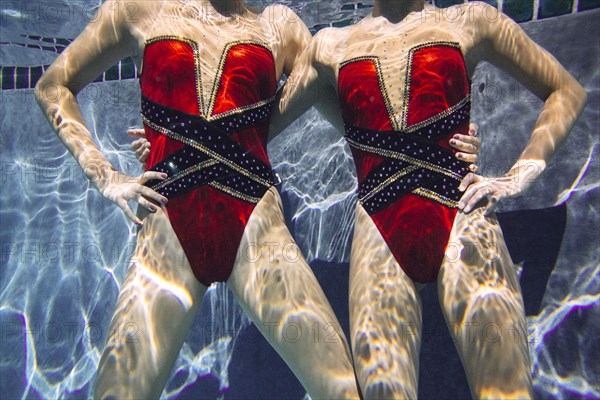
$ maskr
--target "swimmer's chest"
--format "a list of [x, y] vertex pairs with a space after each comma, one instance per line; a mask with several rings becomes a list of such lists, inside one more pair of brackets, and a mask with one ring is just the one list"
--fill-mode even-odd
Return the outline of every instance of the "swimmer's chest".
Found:
[[[175, 18], [163, 15], [160, 25], [148, 32], [141, 45], [142, 63], [142, 75], [146, 66], [151, 64], [155, 65], [162, 63], [163, 77], [182, 84], [177, 71], [185, 64], [168, 60], [187, 59], [187, 66], [185, 73], [189, 74], [190, 70], [194, 70], [195, 78], [185, 80], [189, 85], [196, 84], [202, 114], [211, 115], [219, 89], [223, 89], [231, 72], [243, 74], [252, 86], [260, 85], [278, 79], [270, 35], [260, 24], [248, 24], [247, 21], [233, 20], [221, 23], [208, 23], [189, 18]], [[159, 46], [162, 51], [151, 50]]]
[[[417, 81], [414, 77], [419, 74], [442, 80], [455, 79], [457, 70], [464, 71], [462, 81], [469, 80], [464, 54], [469, 50], [470, 43], [466, 34], [458, 27], [450, 28], [447, 23], [411, 21], [414, 23], [384, 29], [371, 29], [367, 26], [356, 31], [349, 37], [345, 50], [341, 52], [334, 70], [336, 74], [335, 82], [340, 85], [340, 73], [348, 75], [363, 73], [373, 74], [377, 76], [378, 85], [390, 109], [391, 117], [396, 120], [396, 128], [400, 128], [404, 119], [411, 91], [419, 90], [415, 85]], [[362, 90], [360, 83], [356, 79], [356, 90]], [[428, 79], [420, 79], [419, 82], [426, 82]], [[455, 82], [461, 85], [465, 82]]]

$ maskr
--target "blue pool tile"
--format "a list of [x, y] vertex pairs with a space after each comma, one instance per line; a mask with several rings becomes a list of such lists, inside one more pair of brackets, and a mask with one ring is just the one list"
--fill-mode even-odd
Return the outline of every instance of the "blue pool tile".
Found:
[[533, 17], [533, 0], [505, 0], [503, 6], [503, 12], [509, 16], [514, 20], [518, 22], [530, 21]]
[[589, 10], [597, 8], [600, 8], [600, 0], [580, 0], [579, 3], [577, 12], [578, 11], [582, 11]]
[[31, 87], [29, 84], [30, 71], [30, 67], [16, 67], [16, 89], [27, 89]]
[[355, 22], [354, 21], [353, 19], [345, 19], [347, 20], [338, 21], [333, 23], [332, 26], [337, 27], [343, 27], [351, 25]]
[[30, 68], [31, 83], [31, 87], [34, 87], [42, 75], [44, 71], [44, 70], [42, 66], [34, 66]]
[[13, 66], [5, 66], [1, 68], [0, 78], [1, 76], [1, 84], [2, 90], [10, 90], [15, 89], [15, 67]]
[[464, 3], [464, 1], [458, 0], [436, 0], [435, 3], [436, 6], [442, 8]]
[[345, 10], [351, 10], [367, 8], [372, 8], [372, 5], [360, 3], [354, 3], [346, 4], [342, 5], [341, 10], [347, 11]]
[[105, 78], [103, 78], [107, 81], [111, 81], [118, 80], [119, 78], [119, 68], [118, 64], [111, 67], [104, 73]]
[[129, 58], [127, 58], [121, 62], [121, 79], [131, 79], [136, 77], [136, 68], [133, 59]]
[[571, 13], [573, 6], [572, 0], [541, 0], [538, 12], [538, 18], [540, 19], [562, 15]]
[[497, 8], [498, 6], [497, 0], [468, 0], [471, 1], [481, 1], [486, 3], [492, 6]]

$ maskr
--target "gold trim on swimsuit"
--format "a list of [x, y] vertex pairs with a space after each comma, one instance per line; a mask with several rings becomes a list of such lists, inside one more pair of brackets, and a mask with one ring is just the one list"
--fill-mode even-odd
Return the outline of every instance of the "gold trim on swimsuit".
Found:
[[[198, 106], [199, 111], [200, 115], [204, 115], [204, 109], [203, 92], [201, 79], [200, 60], [199, 50], [197, 42], [182, 36], [174, 35], [162, 35], [147, 39], [145, 43], [145, 47], [154, 43], [164, 41], [171, 41], [173, 40], [182, 42], [192, 46], [194, 61], [196, 82], [195, 80], [196, 87], [196, 91]], [[143, 66], [142, 68], [142, 74], [143, 72]]]
[[459, 174], [451, 170], [443, 168], [427, 162], [390, 150], [382, 149], [375, 147], [362, 144], [355, 141], [347, 137], [346, 138], [350, 145], [364, 151], [376, 154], [385, 157], [398, 159], [425, 169], [440, 173], [449, 177], [460, 181], [463, 177]]
[[[272, 54], [272, 50], [269, 44], [265, 42], [253, 39], [247, 39], [243, 40], [236, 40], [226, 44], [221, 53], [220, 60], [214, 82], [212, 88], [206, 118], [208, 120], [212, 120], [217, 118], [222, 118], [225, 113], [221, 113], [214, 116], [212, 115], [214, 108], [217, 94], [220, 87], [223, 72], [230, 50], [237, 45], [250, 44], [260, 46], [266, 49]], [[238, 109], [236, 109], [225, 112], [229, 115], [236, 113]], [[244, 107], [246, 109], [254, 108], [252, 104]]]
[[156, 131], [196, 149], [202, 152], [233, 169], [239, 173], [267, 187], [272, 185], [271, 183], [239, 166], [233, 162], [223, 157], [219, 154], [207, 148], [200, 143], [189, 139], [163, 127], [155, 124], [142, 114], [143, 122]]
[[[459, 43], [447, 41], [433, 41], [420, 44], [409, 49], [408, 54], [405, 82], [405, 88], [403, 98], [401, 129], [397, 130], [410, 132], [420, 128], [420, 127], [444, 117], [448, 114], [448, 109], [439, 114], [429, 118], [425, 121], [409, 126], [408, 125], [408, 118], [412, 70], [412, 65], [415, 52], [422, 49], [439, 46], [444, 47], [451, 47], [456, 48], [462, 51]], [[465, 98], [460, 103], [464, 104]], [[451, 108], [453, 110], [455, 106]]]
[[[161, 36], [151, 37], [144, 42], [146, 46], [159, 42], [173, 40], [182, 42], [191, 46], [193, 51], [195, 69], [196, 85], [196, 92], [198, 100], [198, 108], [200, 113], [206, 120], [211, 121], [227, 117], [236, 114], [242, 113], [248, 110], [261, 107], [271, 99], [264, 100], [217, 114], [211, 115], [214, 109], [216, 98], [221, 82], [222, 75], [229, 51], [235, 46], [245, 44], [251, 44], [260, 46], [266, 49], [272, 54], [271, 46], [266, 42], [253, 39], [235, 40], [226, 44], [221, 53], [220, 60], [216, 73], [215, 80], [212, 86], [210, 98], [207, 106], [204, 99], [200, 63], [200, 55], [198, 43], [191, 39], [177, 35], [159, 35]], [[143, 65], [141, 72], [143, 74]]]
[[360, 56], [341, 62], [338, 70], [340, 70], [344, 67], [348, 65], [356, 62], [365, 61], [372, 61], [375, 66], [378, 79], [378, 83], [384, 102], [388, 115], [388, 117], [392, 125], [394, 131], [398, 131], [400, 129], [396, 122], [395, 113], [390, 100], [388, 91], [386, 87], [382, 70], [380, 58], [377, 56]]

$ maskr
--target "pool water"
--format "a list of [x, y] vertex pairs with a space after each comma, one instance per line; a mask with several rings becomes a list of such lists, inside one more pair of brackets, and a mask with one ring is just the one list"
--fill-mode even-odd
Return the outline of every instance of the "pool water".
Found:
[[[83, 29], [99, 1], [62, 1], [46, 2], [2, 1], [0, 13], [0, 62], [2, 69], [0, 156], [1, 179], [0, 214], [2, 261], [0, 265], [0, 398], [88, 398], [118, 292], [135, 245], [135, 229], [121, 212], [92, 188], [50, 128], [37, 105], [31, 88], [42, 69]], [[501, 203], [500, 218], [511, 253], [521, 277], [527, 311], [536, 398], [600, 398], [600, 348], [596, 339], [600, 331], [599, 186], [599, 81], [598, 2], [495, 1], [518, 20], [532, 37], [549, 51], [584, 85], [589, 95], [588, 106], [551, 165], [527, 193]], [[288, 226], [318, 277], [342, 324], [347, 326], [347, 273], [356, 185], [350, 152], [340, 135], [311, 110], [269, 145], [272, 164], [284, 182], [281, 189]], [[306, 392], [241, 311], [224, 285], [212, 286], [179, 357], [163, 398], [261, 398], [302, 399]], [[480, 65], [473, 78], [473, 120], [479, 124], [483, 144], [481, 158], [482, 174], [492, 176], [508, 169], [525, 143], [542, 104], [514, 81], [487, 64]], [[138, 73], [131, 62], [125, 59], [77, 96], [89, 128], [114, 167], [133, 176], [142, 172], [130, 149], [126, 128], [140, 126]], [[424, 329], [420, 370], [420, 397], [441, 399], [467, 398], [469, 393], [461, 366], [438, 309], [435, 287], [423, 289]], [[313, 32], [327, 26], [341, 26], [355, 21], [370, 12], [372, 1], [348, 2], [338, 1], [280, 1], [299, 13]], [[272, 2], [250, 2], [261, 7]]]

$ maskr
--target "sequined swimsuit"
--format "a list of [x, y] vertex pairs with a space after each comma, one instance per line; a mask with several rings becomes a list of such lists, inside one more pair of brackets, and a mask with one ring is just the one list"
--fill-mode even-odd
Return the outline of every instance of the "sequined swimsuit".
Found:
[[166, 172], [169, 178], [164, 181], [152, 181], [146, 184], [168, 198], [167, 214], [197, 279], [205, 285], [218, 281], [225, 281], [230, 275], [245, 227], [255, 206], [275, 182], [266, 152], [269, 117], [277, 85], [274, 58], [266, 43], [248, 40], [229, 43], [223, 51], [209, 103], [204, 105], [198, 47], [192, 40], [174, 36], [162, 36], [146, 41], [143, 59], [143, 69], [140, 81], [142, 96], [142, 116], [147, 137], [151, 145], [151, 153], [147, 162], [148, 170]]
[[403, 120], [399, 123], [392, 120], [394, 114], [385, 87], [378, 58], [369, 56], [356, 58], [343, 62], [340, 66], [338, 82], [339, 97], [346, 129], [346, 138], [351, 148], [357, 170], [359, 202], [371, 217], [399, 264], [411, 279], [422, 283], [435, 281], [444, 256], [461, 194], [458, 190], [459, 183], [468, 172], [468, 165], [456, 159], [448, 143], [451, 136], [456, 133], [467, 134], [470, 109], [470, 87], [462, 54], [457, 44], [448, 42], [433, 42], [414, 47], [408, 53], [404, 98]]

